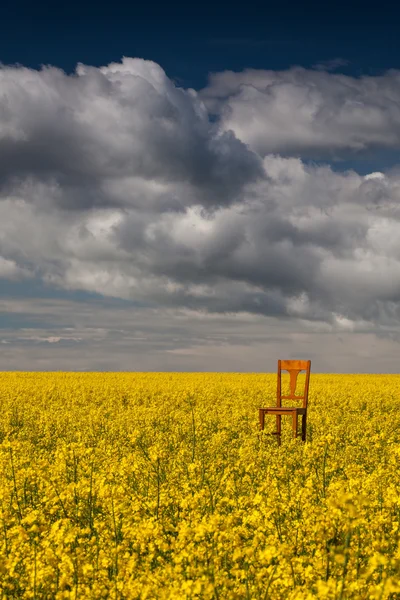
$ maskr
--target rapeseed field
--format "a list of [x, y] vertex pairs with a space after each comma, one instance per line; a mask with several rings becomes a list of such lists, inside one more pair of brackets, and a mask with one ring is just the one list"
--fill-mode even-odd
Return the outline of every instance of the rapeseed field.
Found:
[[0, 598], [69, 599], [284, 599], [375, 599], [400, 598], [400, 558], [399, 535], [400, 511], [400, 375], [311, 375], [307, 443], [292, 438], [290, 419], [283, 419], [282, 445], [267, 433], [274, 430], [274, 419], [267, 416], [265, 433], [258, 430], [258, 407], [275, 404], [276, 374], [252, 374], [4, 373], [0, 375]]

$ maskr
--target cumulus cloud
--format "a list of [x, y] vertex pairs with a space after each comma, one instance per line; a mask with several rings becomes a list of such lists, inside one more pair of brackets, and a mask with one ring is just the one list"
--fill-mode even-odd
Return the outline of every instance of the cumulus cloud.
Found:
[[[36, 71], [19, 67], [0, 68], [0, 278], [31, 276], [57, 288], [88, 291], [172, 310], [183, 309], [197, 313], [252, 315], [306, 323], [312, 328], [324, 324], [338, 331], [366, 331], [370, 326], [389, 327], [400, 320], [400, 172], [374, 172], [364, 177], [354, 171], [336, 172], [329, 166], [311, 165], [291, 154], [398, 144], [398, 74], [392, 71], [380, 78], [353, 79], [324, 72], [295, 69], [279, 73], [250, 71], [216, 74], [202, 93], [175, 87], [158, 64], [138, 59], [128, 59], [100, 68], [80, 65], [72, 76], [52, 67]], [[49, 332], [40, 338], [54, 345], [64, 340], [63, 334]], [[221, 121], [211, 122], [208, 111], [217, 112]]]
[[398, 148], [400, 144], [400, 72], [394, 69], [379, 76], [365, 76], [356, 78], [323, 70], [308, 70], [297, 66], [285, 71], [270, 71], [247, 69], [241, 72], [226, 71], [212, 74], [207, 87], [200, 92], [200, 96], [210, 111], [219, 117], [221, 127], [227, 131], [233, 131], [235, 135], [262, 156], [272, 153], [313, 157], [336, 158], [344, 151], [360, 152], [372, 148]]
[[1, 67], [0, 72], [0, 184], [4, 193], [18, 192], [47, 206], [52, 205], [80, 210], [95, 206], [141, 206], [147, 202], [171, 208], [184, 207], [196, 200], [210, 206], [231, 203], [248, 181], [263, 174], [259, 158], [230, 132], [224, 132], [209, 122], [207, 111], [195, 91], [175, 87], [160, 66], [150, 61], [126, 58], [122, 61], [99, 69], [79, 64], [74, 75], [68, 76], [59, 69], [47, 67], [37, 71], [21, 67]]

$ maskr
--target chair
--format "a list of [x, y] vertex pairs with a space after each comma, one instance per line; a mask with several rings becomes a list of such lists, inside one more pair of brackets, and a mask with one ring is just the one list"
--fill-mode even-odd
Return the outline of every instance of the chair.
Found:
[[[277, 431], [271, 434], [278, 436], [278, 444], [280, 444], [281, 428], [281, 419], [282, 415], [292, 416], [292, 422], [293, 434], [296, 439], [298, 431], [298, 416], [302, 415], [302, 440], [306, 441], [307, 410], [310, 372], [311, 366], [311, 361], [293, 360], [278, 360], [277, 385], [277, 405], [274, 407], [260, 408], [259, 413], [260, 429], [263, 430], [265, 425], [265, 415], [271, 414], [276, 416], [276, 421]], [[282, 395], [281, 390], [281, 371], [285, 371], [289, 372], [290, 378], [290, 395]], [[297, 378], [300, 371], [306, 371], [305, 385], [303, 395], [296, 395]], [[302, 407], [290, 407], [282, 406], [282, 400], [302, 400]]]

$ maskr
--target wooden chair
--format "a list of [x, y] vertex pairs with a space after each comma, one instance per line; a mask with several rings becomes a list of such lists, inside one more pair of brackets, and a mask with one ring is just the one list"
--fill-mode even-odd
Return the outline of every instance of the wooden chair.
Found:
[[[281, 419], [282, 415], [292, 416], [292, 422], [293, 434], [296, 439], [298, 431], [298, 416], [302, 415], [302, 441], [306, 440], [307, 409], [308, 401], [309, 382], [311, 365], [311, 361], [293, 360], [278, 360], [277, 385], [277, 405], [274, 407], [260, 408], [259, 413], [260, 429], [263, 430], [265, 425], [265, 415], [271, 414], [276, 416], [276, 421], [277, 431], [271, 435], [278, 435], [278, 442], [280, 445], [281, 427]], [[289, 372], [290, 378], [290, 395], [282, 395], [281, 390], [281, 371], [285, 371]], [[296, 395], [297, 378], [300, 371], [306, 371], [305, 385], [303, 395]], [[302, 400], [302, 407], [290, 407], [282, 406], [282, 400]]]

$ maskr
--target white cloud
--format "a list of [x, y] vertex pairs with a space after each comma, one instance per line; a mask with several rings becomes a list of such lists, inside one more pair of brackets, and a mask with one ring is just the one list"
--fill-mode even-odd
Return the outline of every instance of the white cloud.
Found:
[[239, 203], [222, 207], [211, 214], [205, 213], [200, 205], [189, 207], [185, 210], [155, 213], [151, 210], [101, 208], [67, 213], [58, 209], [47, 211], [29, 202], [15, 204], [11, 198], [0, 203], [0, 237], [3, 250], [13, 265], [27, 265], [51, 284], [70, 289], [79, 289], [158, 305], [219, 312], [243, 312], [334, 322], [338, 310], [348, 319], [384, 320], [389, 318], [385, 303], [396, 302], [400, 291], [400, 270], [399, 221], [397, 212], [399, 181], [394, 174], [386, 177], [384, 190], [376, 187], [376, 179], [367, 179], [352, 172], [338, 174], [325, 167], [306, 167], [300, 160], [269, 156], [264, 161], [265, 172], [271, 177], [246, 187]]
[[[47, 208], [51, 206], [81, 210], [95, 206], [143, 206], [147, 197], [156, 209], [184, 207], [196, 201], [212, 205], [232, 202], [245, 183], [262, 173], [259, 158], [228, 132], [223, 132], [209, 123], [207, 112], [195, 91], [175, 87], [158, 64], [140, 59], [124, 58], [122, 62], [99, 68], [79, 65], [74, 75], [68, 76], [58, 69], [49, 66], [38, 71], [20, 67], [0, 67], [0, 84], [2, 91], [0, 117], [0, 184], [9, 192], [18, 194]], [[43, 189], [36, 187], [39, 181]]]
[[[60, 342], [79, 342], [83, 339], [79, 337], [67, 336], [46, 336], [48, 337], [42, 336], [23, 336], [21, 337], [16, 337], [14, 341], [21, 342], [21, 341], [26, 342], [36, 342], [43, 343], [56, 344]], [[10, 341], [5, 341], [5, 343], [10, 343]]]
[[400, 71], [392, 70], [380, 76], [365, 76], [357, 78], [344, 75], [295, 67], [285, 71], [270, 71], [247, 69], [241, 72], [226, 71], [212, 74], [207, 87], [201, 91], [200, 96], [211, 111], [220, 116], [223, 129], [232, 131], [255, 151], [264, 156], [269, 153], [297, 154], [318, 157], [336, 157], [342, 150], [360, 151], [371, 147], [398, 148], [400, 144]]
[[[5, 93], [0, 102], [0, 157], [7, 155], [7, 166], [0, 169], [0, 278], [15, 278], [34, 274], [49, 285], [70, 290], [85, 290], [183, 313], [194, 322], [201, 321], [206, 313], [246, 316], [248, 325], [255, 319], [291, 320], [315, 331], [364, 331], [368, 327], [393, 327], [400, 319], [400, 172], [377, 172], [362, 176], [353, 171], [335, 172], [328, 166], [307, 165], [303, 158], [279, 153], [338, 150], [380, 144], [398, 145], [396, 92], [400, 76], [393, 72], [379, 78], [352, 79], [323, 72], [296, 69], [283, 73], [249, 71], [215, 75], [200, 96], [194, 91], [176, 88], [158, 65], [149, 61], [128, 59], [99, 69], [81, 65], [73, 77], [51, 67], [38, 71], [13, 67], [0, 68], [0, 81]], [[221, 114], [224, 134], [219, 125], [210, 124], [204, 102]], [[52, 345], [65, 340], [62, 332], [47, 332], [38, 337]], [[187, 346], [181, 344], [168, 350], [175, 354]]]
[[384, 173], [380, 172], [374, 172], [369, 174], [368, 173], [365, 177], [365, 180], [371, 180], [375, 179], [380, 180], [385, 180], [385, 176]]
[[0, 278], [13, 279], [23, 279], [31, 276], [31, 274], [28, 270], [17, 265], [14, 260], [10, 260], [0, 256]]

